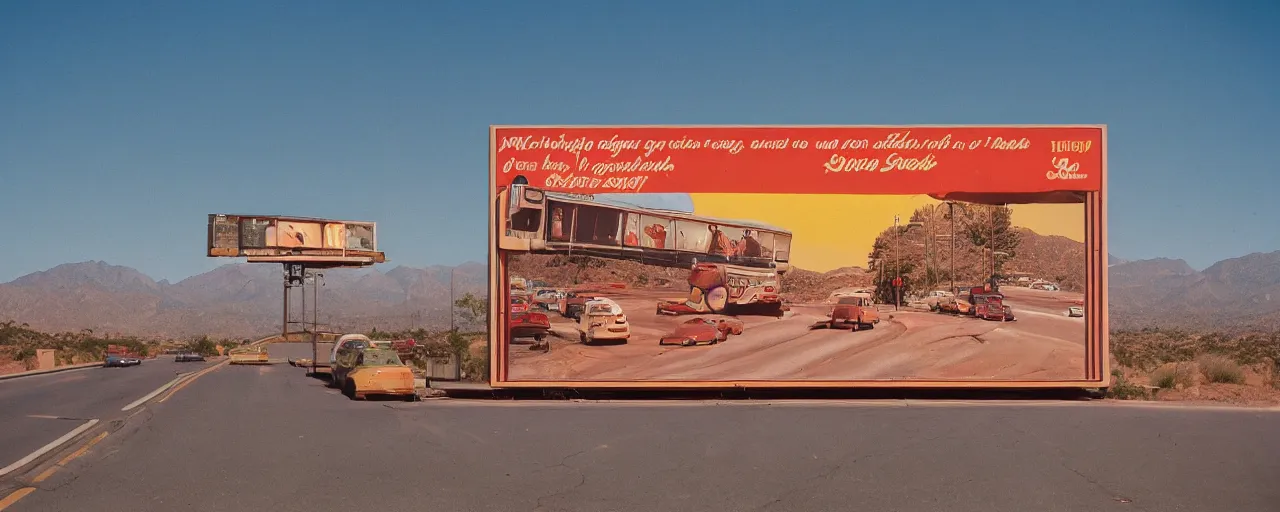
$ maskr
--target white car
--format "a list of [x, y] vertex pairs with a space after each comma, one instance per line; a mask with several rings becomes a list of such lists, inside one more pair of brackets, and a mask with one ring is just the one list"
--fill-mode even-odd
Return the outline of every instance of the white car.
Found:
[[1071, 306], [1068, 310], [1068, 317], [1084, 317], [1084, 311], [1082, 307], [1078, 306]]

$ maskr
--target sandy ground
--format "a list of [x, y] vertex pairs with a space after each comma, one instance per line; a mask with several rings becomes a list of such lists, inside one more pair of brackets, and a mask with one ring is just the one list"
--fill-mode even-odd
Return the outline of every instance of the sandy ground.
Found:
[[1067, 307], [1082, 294], [1005, 288], [1008, 303], [1014, 310], [1018, 321], [1001, 323], [921, 311], [894, 311], [892, 306], [881, 306], [883, 320], [875, 329], [855, 331], [812, 326], [826, 318], [831, 306], [798, 304], [783, 318], [740, 315], [746, 330], [717, 345], [685, 347], [658, 345], [658, 338], [692, 316], [656, 316], [655, 301], [661, 298], [678, 298], [680, 291], [620, 290], [608, 294], [624, 308], [632, 327], [632, 337], [626, 345], [580, 345], [574, 323], [552, 312], [553, 335], [550, 352], [534, 351], [519, 341], [511, 347], [511, 380], [767, 380], [962, 379], [996, 380], [1035, 379], [1063, 380], [1084, 378], [1085, 326], [1083, 319], [1066, 317]]

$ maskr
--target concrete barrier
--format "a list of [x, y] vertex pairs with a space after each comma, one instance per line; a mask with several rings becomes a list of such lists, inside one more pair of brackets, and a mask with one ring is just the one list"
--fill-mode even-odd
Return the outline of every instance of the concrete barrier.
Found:
[[6, 380], [38, 375], [74, 370], [95, 367], [100, 367], [104, 364], [101, 362], [93, 362], [74, 365], [68, 365], [42, 370], [34, 370], [10, 374], [0, 375], [0, 380]]

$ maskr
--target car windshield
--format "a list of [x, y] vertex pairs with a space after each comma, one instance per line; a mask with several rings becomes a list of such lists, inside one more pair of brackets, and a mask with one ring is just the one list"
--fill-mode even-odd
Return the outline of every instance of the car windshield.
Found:
[[377, 350], [366, 350], [363, 354], [362, 365], [367, 366], [398, 366], [403, 364], [397, 353], [393, 350], [379, 349]]

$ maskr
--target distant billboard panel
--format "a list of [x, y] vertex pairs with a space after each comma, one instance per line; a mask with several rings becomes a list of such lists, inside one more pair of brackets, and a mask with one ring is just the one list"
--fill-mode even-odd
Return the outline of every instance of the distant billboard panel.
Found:
[[376, 262], [385, 262], [385, 255], [377, 250], [376, 235], [376, 223], [367, 222], [257, 215], [210, 214], [208, 229], [208, 256], [213, 257], [356, 257], [370, 257]]

